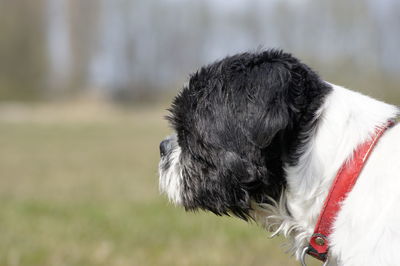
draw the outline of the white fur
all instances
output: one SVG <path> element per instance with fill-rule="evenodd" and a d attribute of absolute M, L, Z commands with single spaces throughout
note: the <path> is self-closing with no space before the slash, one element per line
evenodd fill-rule
<path fill-rule="evenodd" d="M 167 171 L 163 171 L 161 165 L 165 162 L 161 161 L 160 163 L 159 170 L 160 181 L 159 179 L 159 188 L 161 193 L 167 194 L 170 201 L 176 205 L 180 205 L 182 201 L 182 175 L 179 160 L 181 152 L 180 146 L 175 144 L 169 156 L 169 160 L 170 166 Z M 175 142 L 176 144 L 176 139 Z"/>
<path fill-rule="evenodd" d="M 332 247 L 332 256 L 339 258 L 343 262 L 342 265 L 399 265 L 400 261 L 398 255 L 400 248 L 400 127 L 399 125 L 387 132 L 378 144 L 369 159 L 353 190 L 343 203 L 342 209 L 338 216 L 334 225 L 334 232 L 331 237 Z"/>
<path fill-rule="evenodd" d="M 317 115 L 321 120 L 315 132 L 309 132 L 312 138 L 297 166 L 286 168 L 288 186 L 280 203 L 275 206 L 259 206 L 260 209 L 264 209 L 265 215 L 258 209 L 256 217 L 258 222 L 267 226 L 271 219 L 281 221 L 275 233 L 281 233 L 292 239 L 292 250 L 298 259 L 312 234 L 319 214 L 332 182 L 342 164 L 351 157 L 353 150 L 360 144 L 364 142 L 374 133 L 376 128 L 382 126 L 391 118 L 395 117 L 400 112 L 397 108 L 371 98 L 332 84 L 333 90 Z M 380 140 L 367 163 L 354 188 L 343 203 L 343 207 L 334 224 L 334 232 L 331 237 L 330 260 L 330 265 L 399 265 L 400 261 L 397 257 L 396 251 L 400 249 L 400 125 L 387 131 Z"/>

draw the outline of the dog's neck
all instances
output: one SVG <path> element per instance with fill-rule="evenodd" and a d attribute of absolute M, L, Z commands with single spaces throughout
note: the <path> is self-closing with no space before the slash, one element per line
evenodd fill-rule
<path fill-rule="evenodd" d="M 271 222 L 279 225 L 274 230 L 292 239 L 292 250 L 298 258 L 312 233 L 321 209 L 335 175 L 345 160 L 349 158 L 355 147 L 364 142 L 374 132 L 376 127 L 384 125 L 388 119 L 395 117 L 398 111 L 395 107 L 332 84 L 333 89 L 316 115 L 318 122 L 313 132 L 306 132 L 311 136 L 304 148 L 298 162 L 295 166 L 289 166 L 285 167 L 287 182 L 287 187 L 276 207 L 261 207 L 267 210 L 264 214 L 274 213 L 267 215 L 271 218 L 263 220 L 266 225 L 270 226 Z M 262 211 L 257 214 L 259 219 L 262 215 Z"/>

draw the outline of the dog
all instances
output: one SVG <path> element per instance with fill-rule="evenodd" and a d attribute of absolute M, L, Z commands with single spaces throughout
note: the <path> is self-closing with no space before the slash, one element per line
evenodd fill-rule
<path fill-rule="evenodd" d="M 210 211 L 218 215 L 232 215 L 248 221 L 252 219 L 275 235 L 282 234 L 290 240 L 291 251 L 298 260 L 302 259 L 303 249 L 307 246 L 332 183 L 342 165 L 350 159 L 357 146 L 368 140 L 378 127 L 383 127 L 390 119 L 396 119 L 400 110 L 394 106 L 322 80 L 313 70 L 290 54 L 279 50 L 265 50 L 230 56 L 202 68 L 194 74 L 173 101 L 168 119 L 175 132 L 160 143 L 159 183 L 160 189 L 175 204 L 183 206 L 187 211 L 200 210 Z M 371 154 L 354 187 L 341 204 L 341 208 L 334 220 L 332 233 L 329 237 L 328 265 L 400 265 L 397 254 L 400 249 L 400 126 L 393 126 L 384 133 Z"/>

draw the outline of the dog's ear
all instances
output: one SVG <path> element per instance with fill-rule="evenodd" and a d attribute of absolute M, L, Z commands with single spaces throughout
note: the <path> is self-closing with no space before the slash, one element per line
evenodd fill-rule
<path fill-rule="evenodd" d="M 282 188 L 284 181 L 281 177 L 280 161 L 281 147 L 277 137 L 279 132 L 283 132 L 291 125 L 290 112 L 290 100 L 288 95 L 291 84 L 291 76 L 290 67 L 280 62 L 261 62 L 235 71 L 245 71 L 245 74 L 232 71 L 231 84 L 239 92 L 235 95 L 240 98 L 230 101 L 243 111 L 233 112 L 236 116 L 223 120 L 226 124 L 225 128 L 232 129 L 225 132 L 224 141 L 235 140 L 235 145 L 230 147 L 231 151 L 222 150 L 212 161 L 217 163 L 218 167 L 216 172 L 209 172 L 208 177 L 212 180 L 206 183 L 212 185 L 207 187 L 207 195 L 218 195 L 218 197 L 207 199 L 213 201 L 203 205 L 214 207 L 210 210 L 218 214 L 230 212 L 243 219 L 247 219 L 251 205 L 251 201 L 262 202 L 268 201 L 267 197 L 276 198 Z M 241 133 L 245 135 L 246 141 L 239 137 Z"/>
<path fill-rule="evenodd" d="M 247 115 L 248 127 L 246 132 L 249 139 L 253 144 L 262 149 L 270 145 L 277 133 L 287 128 L 290 124 L 290 102 L 289 91 L 291 84 L 291 73 L 287 65 L 277 62 L 272 63 L 264 63 L 256 67 L 250 72 L 247 92 L 248 102 L 248 110 Z"/>
<path fill-rule="evenodd" d="M 267 180 L 262 177 L 266 174 L 259 171 L 262 169 L 257 169 L 249 159 L 241 156 L 238 153 L 229 151 L 219 151 L 217 158 L 212 159 L 219 167 L 206 167 L 202 164 L 191 165 L 194 167 L 200 167 L 204 170 L 207 169 L 206 172 L 195 170 L 186 164 L 183 172 L 184 178 L 184 186 L 191 186 L 184 189 L 191 192 L 184 196 L 184 205 L 187 210 L 194 210 L 198 208 L 210 211 L 218 215 L 227 215 L 232 214 L 247 221 L 250 217 L 251 204 L 252 200 L 257 200 L 254 196 L 264 189 L 263 182 Z M 194 176 L 199 174 L 202 176 Z"/>
<path fill-rule="evenodd" d="M 213 186 L 213 189 L 218 188 L 218 191 L 215 191 L 215 195 L 219 195 L 218 197 L 225 206 L 221 206 L 224 214 L 226 212 L 231 213 L 245 220 L 247 220 L 249 216 L 249 212 L 251 209 L 251 201 L 255 200 L 254 196 L 265 187 L 263 182 L 268 180 L 262 177 L 266 174 L 265 170 L 267 169 L 258 168 L 246 158 L 241 157 L 238 153 L 228 151 L 221 154 L 221 166 L 216 173 L 219 186 Z"/>
<path fill-rule="evenodd" d="M 230 152 L 225 152 L 223 159 L 223 168 L 217 173 L 220 187 L 216 193 L 225 200 L 220 201 L 229 204 L 225 208 L 235 215 L 245 220 L 249 217 L 249 212 L 252 208 L 251 205 L 252 201 L 259 202 L 268 202 L 271 198 L 275 198 L 281 191 L 282 187 L 281 180 L 275 176 L 276 172 L 269 171 L 266 166 L 256 162 L 255 161 L 260 158 L 260 154 L 253 154 L 252 158 L 243 157 L 236 153 Z"/>

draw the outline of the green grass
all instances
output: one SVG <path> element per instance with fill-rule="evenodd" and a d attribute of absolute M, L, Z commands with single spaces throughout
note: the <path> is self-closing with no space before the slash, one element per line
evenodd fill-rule
<path fill-rule="evenodd" d="M 105 115 L 100 113 L 93 119 L 55 119 L 53 114 L 51 119 L 31 119 L 34 115 L 26 114 L 27 118 L 17 119 L 0 119 L 0 265 L 100 265 L 108 266 L 117 265 L 293 265 L 299 265 L 284 250 L 281 239 L 268 239 L 268 234 L 256 226 L 228 217 L 218 217 L 209 213 L 185 213 L 182 209 L 171 206 L 165 197 L 159 195 L 157 170 L 158 158 L 158 143 L 169 131 L 162 117 L 165 113 L 159 107 L 137 109 Z M 57 111 L 50 108 L 46 112 L 50 114 Z"/>

